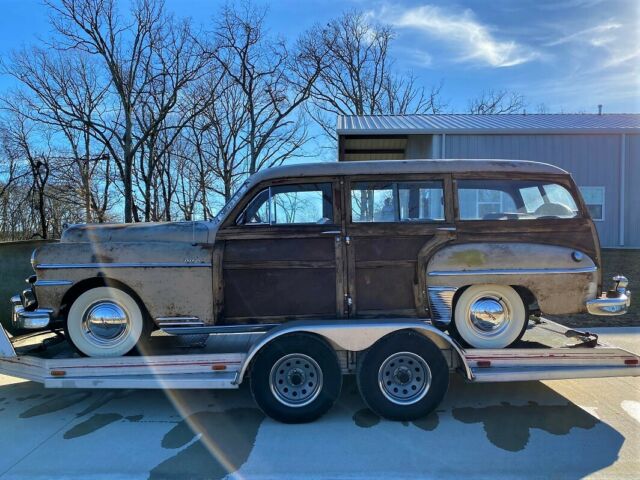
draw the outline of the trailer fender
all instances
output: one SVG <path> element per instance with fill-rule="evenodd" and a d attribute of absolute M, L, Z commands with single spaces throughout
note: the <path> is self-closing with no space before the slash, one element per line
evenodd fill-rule
<path fill-rule="evenodd" d="M 406 320 L 356 320 L 343 322 L 335 320 L 321 321 L 291 321 L 270 330 L 255 343 L 249 350 L 236 379 L 237 384 L 241 384 L 255 355 L 265 346 L 280 337 L 285 335 L 304 332 L 317 335 L 329 342 L 336 350 L 361 351 L 367 349 L 384 336 L 397 331 L 408 329 L 418 332 L 431 340 L 441 349 L 451 349 L 456 355 L 466 378 L 472 381 L 473 375 L 460 346 L 446 334 L 423 321 L 410 319 Z"/>

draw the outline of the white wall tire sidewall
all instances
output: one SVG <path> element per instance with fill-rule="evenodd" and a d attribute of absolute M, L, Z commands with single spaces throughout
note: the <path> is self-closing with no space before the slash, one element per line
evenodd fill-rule
<path fill-rule="evenodd" d="M 137 344 L 144 330 L 144 317 L 138 304 L 130 295 L 120 289 L 109 287 L 96 287 L 83 293 L 75 300 L 70 309 L 67 318 L 67 331 L 71 341 L 79 351 L 90 357 L 115 357 L 122 356 L 130 352 Z M 126 311 L 130 324 L 128 334 L 119 342 L 112 346 L 98 346 L 86 338 L 82 330 L 82 320 L 85 312 L 91 305 L 104 300 L 113 301 Z"/>
<path fill-rule="evenodd" d="M 527 320 L 526 315 L 526 309 L 520 296 L 511 286 L 487 284 L 485 285 L 474 285 L 469 287 L 461 294 L 456 303 L 454 321 L 457 332 L 468 344 L 475 348 L 505 348 L 518 339 Z M 483 294 L 500 297 L 507 306 L 510 312 L 510 321 L 506 329 L 498 335 L 491 337 L 480 336 L 467 321 L 471 304 Z"/>

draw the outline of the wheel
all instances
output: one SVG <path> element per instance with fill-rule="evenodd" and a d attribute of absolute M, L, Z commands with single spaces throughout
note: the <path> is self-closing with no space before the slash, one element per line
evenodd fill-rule
<path fill-rule="evenodd" d="M 470 346 L 476 348 L 505 348 L 516 342 L 524 335 L 528 321 L 527 310 L 519 294 L 510 286 L 487 284 L 489 285 L 472 285 L 461 294 L 456 303 L 452 328 L 449 332 Z"/>
<path fill-rule="evenodd" d="M 142 310 L 135 299 L 123 290 L 111 287 L 96 287 L 84 292 L 74 301 L 69 310 L 65 327 L 65 331 L 67 338 L 80 354 L 91 357 L 116 357 L 125 355 L 130 352 L 150 335 L 150 322 L 146 321 Z"/>
<path fill-rule="evenodd" d="M 419 333 L 411 331 L 403 331 L 388 335 L 377 342 L 364 353 L 359 360 L 357 372 L 357 383 L 362 397 L 369 408 L 380 416 L 393 420 L 413 420 L 427 415 L 437 407 L 447 391 L 449 382 L 449 370 L 448 365 L 439 348 L 432 342 Z"/>
<path fill-rule="evenodd" d="M 324 341 L 314 335 L 301 333 L 284 336 L 265 346 L 255 357 L 250 376 L 250 383 L 252 394 L 257 404 L 266 415 L 285 423 L 300 423 L 313 421 L 321 416 L 331 408 L 339 396 L 342 383 L 342 375 L 337 356 L 333 348 Z"/>

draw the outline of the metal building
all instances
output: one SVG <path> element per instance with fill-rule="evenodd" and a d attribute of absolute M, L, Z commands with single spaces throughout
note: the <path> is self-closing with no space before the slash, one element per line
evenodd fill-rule
<path fill-rule="evenodd" d="M 640 247 L 640 114 L 505 114 L 495 115 L 444 114 L 440 115 L 372 116 L 339 116 L 337 125 L 339 161 L 386 159 L 428 159 L 451 158 L 521 159 L 551 163 L 571 172 L 582 192 L 597 226 L 602 245 L 606 247 Z"/>

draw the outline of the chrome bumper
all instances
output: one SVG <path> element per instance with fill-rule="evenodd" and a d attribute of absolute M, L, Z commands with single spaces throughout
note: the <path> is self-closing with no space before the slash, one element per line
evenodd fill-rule
<path fill-rule="evenodd" d="M 622 276 L 617 276 L 613 278 L 614 286 L 610 291 L 605 293 L 600 297 L 586 302 L 587 311 L 593 315 L 608 316 L 621 315 L 626 313 L 630 304 L 631 291 L 627 290 L 628 280 Z"/>
<path fill-rule="evenodd" d="M 17 295 L 11 298 L 12 310 L 12 323 L 15 328 L 20 329 L 41 329 L 47 327 L 49 324 L 52 311 L 49 309 L 38 309 L 27 311 L 23 305 L 20 296 Z"/>

